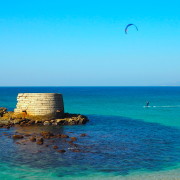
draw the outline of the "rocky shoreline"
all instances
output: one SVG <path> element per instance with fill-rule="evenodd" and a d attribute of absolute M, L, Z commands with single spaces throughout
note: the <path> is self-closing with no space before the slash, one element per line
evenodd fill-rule
<path fill-rule="evenodd" d="M 75 142 L 78 142 L 79 138 L 82 138 L 87 136 L 86 132 L 75 136 L 70 137 L 70 134 L 74 133 L 72 132 L 68 132 L 68 134 L 61 133 L 54 131 L 52 133 L 52 129 L 51 126 L 77 125 L 84 124 L 89 121 L 87 117 L 83 115 L 77 114 L 64 113 L 62 117 L 57 119 L 51 115 L 41 116 L 28 116 L 27 114 L 21 113 L 18 114 L 13 112 L 7 111 L 7 108 L 4 108 L 0 107 L 0 128 L 8 129 L 5 131 L 7 132 L 2 132 L 0 136 L 5 136 L 8 138 L 12 139 L 15 144 L 20 145 L 32 145 L 32 143 L 34 143 L 39 147 L 50 148 L 50 149 L 54 150 L 59 153 L 64 153 L 68 151 L 75 152 L 89 152 Z M 43 148 L 41 148 L 36 152 L 39 153 L 43 152 Z M 14 127 L 14 130 L 10 131 L 8 130 L 12 127 Z M 30 128 L 30 131 L 27 132 L 25 131 Z M 46 129 L 44 130 L 42 132 L 42 129 Z M 35 131 L 32 130 L 35 129 Z"/>
<path fill-rule="evenodd" d="M 15 125 L 24 126 L 30 126 L 34 125 L 43 126 L 43 125 L 48 126 L 54 126 L 73 125 L 78 125 L 85 124 L 89 121 L 87 117 L 83 115 L 79 114 L 75 114 L 65 113 L 60 117 L 57 118 L 56 116 L 49 114 L 50 115 L 40 116 L 31 116 L 26 114 L 25 112 L 19 113 L 18 114 L 10 111 L 7 111 L 7 108 L 1 107 L 0 108 L 0 127 L 9 128 Z"/>

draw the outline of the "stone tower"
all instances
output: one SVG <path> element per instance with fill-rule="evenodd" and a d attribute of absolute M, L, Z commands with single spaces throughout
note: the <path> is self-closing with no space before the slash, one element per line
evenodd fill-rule
<path fill-rule="evenodd" d="M 18 101 L 15 109 L 14 110 L 15 113 L 17 113 L 25 112 L 29 115 L 47 115 L 51 114 L 53 115 L 57 115 L 57 113 L 62 115 L 64 112 L 64 107 L 62 94 L 54 93 L 19 93 L 17 97 L 17 101 Z"/>

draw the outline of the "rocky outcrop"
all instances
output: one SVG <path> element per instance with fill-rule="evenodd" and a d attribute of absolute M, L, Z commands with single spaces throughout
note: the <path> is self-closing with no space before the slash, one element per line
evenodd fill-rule
<path fill-rule="evenodd" d="M 58 124 L 56 125 L 72 125 L 85 124 L 88 120 L 86 116 L 77 114 L 73 114 L 65 113 L 64 118 L 60 119 L 56 119 L 56 121 L 54 121 Z"/>
<path fill-rule="evenodd" d="M 64 113 L 64 114 L 61 118 L 61 119 L 53 117 L 53 119 L 51 115 L 36 116 L 32 116 L 28 115 L 24 116 L 24 113 L 19 113 L 9 112 L 8 113 L 6 108 L 0 108 L 0 116 L 3 116 L 1 117 L 0 118 L 0 127 L 4 127 L 5 126 L 10 127 L 14 125 L 27 126 L 37 125 L 40 126 L 44 125 L 45 126 L 55 126 L 74 125 L 79 125 L 87 123 L 89 121 L 87 117 L 83 115 L 77 114 Z"/>

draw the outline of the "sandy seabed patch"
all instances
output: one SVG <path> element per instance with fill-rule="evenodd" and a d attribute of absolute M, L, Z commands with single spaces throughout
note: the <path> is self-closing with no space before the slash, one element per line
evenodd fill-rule
<path fill-rule="evenodd" d="M 102 174 L 94 174 L 84 177 L 86 176 L 76 177 L 67 177 L 64 179 L 69 180 L 75 179 L 78 180 L 180 180 L 180 168 L 177 169 L 164 171 L 154 172 L 145 172 L 139 173 L 141 172 L 136 173 L 132 173 L 132 174 L 124 176 L 114 176 Z"/>

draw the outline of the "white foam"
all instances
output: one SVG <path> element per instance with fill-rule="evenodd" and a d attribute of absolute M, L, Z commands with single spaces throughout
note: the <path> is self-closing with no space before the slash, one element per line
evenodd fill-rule
<path fill-rule="evenodd" d="M 167 106 L 142 106 L 145 108 L 180 108 L 180 105 L 171 106 L 165 105 Z"/>

